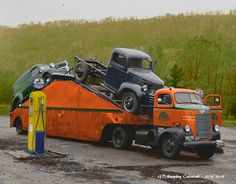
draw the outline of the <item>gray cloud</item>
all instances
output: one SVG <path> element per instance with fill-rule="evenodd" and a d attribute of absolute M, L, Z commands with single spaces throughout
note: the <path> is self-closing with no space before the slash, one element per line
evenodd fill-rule
<path fill-rule="evenodd" d="M 112 17 L 117 18 L 124 17 L 128 17 L 132 16 L 140 18 L 151 17 L 161 15 L 168 13 L 176 14 L 184 12 L 188 12 L 192 11 L 195 12 L 218 11 L 216 10 L 228 11 L 232 9 L 236 9 L 236 0 L 49 0 L 51 1 L 45 0 L 0 0 L 0 25 L 8 25 L 15 26 L 19 24 L 25 23 L 36 22 L 45 22 L 53 20 L 76 19 L 97 20 L 102 19 L 106 17 Z"/>

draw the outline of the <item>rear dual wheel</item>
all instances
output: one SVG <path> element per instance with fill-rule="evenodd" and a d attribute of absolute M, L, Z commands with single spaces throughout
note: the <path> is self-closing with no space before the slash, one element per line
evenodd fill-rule
<path fill-rule="evenodd" d="M 119 127 L 114 128 L 112 135 L 112 142 L 114 147 L 120 149 L 127 149 L 131 147 L 132 145 L 133 140 L 131 134 L 131 133 L 128 127 L 119 126 Z"/>

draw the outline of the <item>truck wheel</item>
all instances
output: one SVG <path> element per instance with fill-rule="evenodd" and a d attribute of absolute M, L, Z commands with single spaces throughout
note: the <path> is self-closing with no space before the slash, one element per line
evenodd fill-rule
<path fill-rule="evenodd" d="M 85 82 L 88 76 L 89 68 L 88 70 L 88 65 L 86 63 L 82 62 L 77 62 L 79 63 L 76 63 L 74 70 L 75 80 L 78 82 Z"/>
<path fill-rule="evenodd" d="M 45 86 L 46 85 L 50 84 L 53 80 L 52 76 L 49 74 L 45 74 L 43 78 L 45 82 Z"/>
<path fill-rule="evenodd" d="M 211 158 L 215 153 L 215 147 L 201 147 L 197 149 L 197 152 L 200 157 L 207 159 Z"/>
<path fill-rule="evenodd" d="M 138 110 L 139 106 L 137 97 L 133 92 L 129 92 L 125 94 L 122 100 L 122 104 L 124 108 L 126 111 L 131 113 L 136 114 L 138 113 Z"/>
<path fill-rule="evenodd" d="M 112 137 L 112 142 L 114 147 L 120 149 L 127 149 L 131 147 L 132 145 L 133 140 L 132 140 L 130 131 L 126 128 L 122 127 L 117 127 L 113 130 Z"/>
<path fill-rule="evenodd" d="M 18 135 L 21 135 L 25 133 L 25 131 L 23 129 L 22 123 L 20 119 L 17 119 L 15 123 L 16 131 Z"/>
<path fill-rule="evenodd" d="M 179 157 L 180 155 L 180 147 L 176 139 L 171 135 L 167 135 L 163 137 L 161 144 L 161 151 L 164 157 L 172 159 L 175 159 Z"/>

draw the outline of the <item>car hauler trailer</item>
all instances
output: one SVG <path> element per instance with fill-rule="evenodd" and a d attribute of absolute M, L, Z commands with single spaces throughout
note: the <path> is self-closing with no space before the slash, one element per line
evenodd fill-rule
<path fill-rule="evenodd" d="M 214 108 L 214 114 L 215 118 L 213 122 L 211 108 L 202 103 L 200 95 L 194 90 L 170 88 L 165 88 L 157 90 L 155 94 L 153 113 L 152 119 L 148 116 L 141 116 L 126 112 L 119 104 L 106 96 L 104 90 L 84 83 L 78 84 L 72 81 L 64 81 L 56 80 L 42 90 L 47 94 L 47 121 L 46 132 L 48 136 L 62 137 L 69 138 L 92 141 L 112 141 L 114 147 L 121 149 L 129 148 L 132 144 L 134 139 L 135 144 L 148 145 L 154 148 L 159 148 L 165 157 L 170 158 L 175 158 L 179 156 L 180 150 L 186 147 L 195 149 L 200 156 L 209 158 L 214 155 L 217 144 L 224 144 L 220 139 L 219 127 L 221 124 L 221 97 L 217 96 L 218 102 Z M 18 134 L 23 133 L 28 130 L 28 110 L 29 102 L 27 101 L 10 113 L 10 126 L 15 127 Z"/>

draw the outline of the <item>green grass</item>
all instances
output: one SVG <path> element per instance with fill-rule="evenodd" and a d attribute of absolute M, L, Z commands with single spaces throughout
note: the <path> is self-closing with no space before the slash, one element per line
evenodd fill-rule
<path fill-rule="evenodd" d="M 223 126 L 226 127 L 236 127 L 236 120 L 224 120 L 223 122 Z"/>
<path fill-rule="evenodd" d="M 4 104 L 0 105 L 0 115 L 6 116 L 4 115 L 9 115 L 10 105 L 9 105 Z"/>
<path fill-rule="evenodd" d="M 107 63 L 113 48 L 119 47 L 136 48 L 148 52 L 157 63 L 155 72 L 165 81 L 167 85 L 170 84 L 170 69 L 176 62 L 183 71 L 183 75 L 179 86 L 194 89 L 202 89 L 206 93 L 218 93 L 223 95 L 224 117 L 230 116 L 236 107 L 236 66 L 236 15 L 192 15 L 190 16 L 170 16 L 139 20 L 131 19 L 114 21 L 110 19 L 102 22 L 91 22 L 91 23 L 71 21 L 63 21 L 51 22 L 44 25 L 39 24 L 31 25 L 23 25 L 16 28 L 10 28 L 0 27 L 0 104 L 10 104 L 12 100 L 12 86 L 15 80 L 25 71 L 34 64 L 55 62 L 66 59 L 73 65 L 73 58 L 76 54 L 81 57 L 95 57 Z"/>

